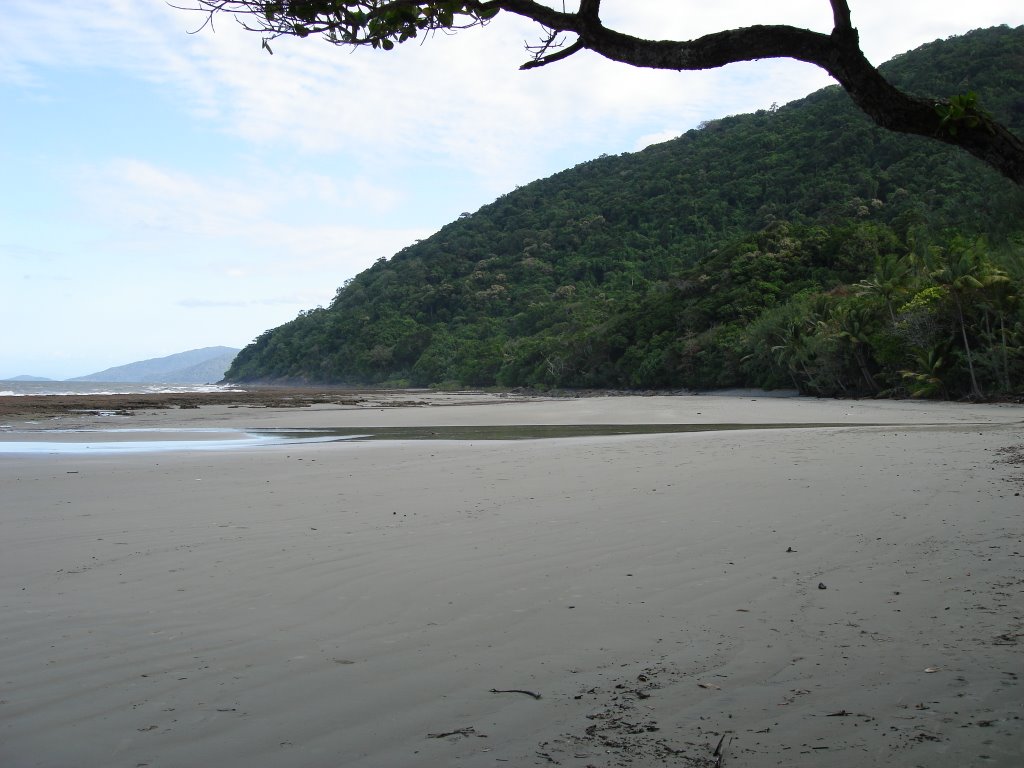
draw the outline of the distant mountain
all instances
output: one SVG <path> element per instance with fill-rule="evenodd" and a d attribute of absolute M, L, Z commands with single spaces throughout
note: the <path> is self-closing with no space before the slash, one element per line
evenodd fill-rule
<path fill-rule="evenodd" d="M 183 352 L 164 357 L 145 360 L 111 368 L 95 373 L 71 379 L 69 381 L 127 382 L 138 383 L 153 383 L 158 382 L 190 384 L 215 383 L 223 379 L 225 371 L 229 368 L 239 349 L 217 346 Z"/>
<path fill-rule="evenodd" d="M 45 377 L 40 377 L 29 375 L 20 375 L 4 379 L 4 381 L 35 382 L 42 382 L 53 381 L 55 380 Z"/>

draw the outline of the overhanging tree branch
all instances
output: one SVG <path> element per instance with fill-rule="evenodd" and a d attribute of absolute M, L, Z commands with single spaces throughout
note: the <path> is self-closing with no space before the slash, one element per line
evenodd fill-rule
<path fill-rule="evenodd" d="M 834 29 L 839 30 L 852 30 L 852 24 L 851 13 L 848 3 L 844 0 L 829 0 L 833 11 L 833 20 Z"/>
<path fill-rule="evenodd" d="M 567 47 L 558 37 L 558 32 L 550 29 L 547 35 L 539 46 L 527 46 L 533 55 L 531 60 L 520 66 L 521 70 L 536 68 L 562 60 L 579 51 L 584 50 L 582 42 L 578 40 Z M 547 52 L 555 49 L 554 53 Z"/>
<path fill-rule="evenodd" d="M 756 25 L 718 32 L 687 41 L 641 39 L 605 27 L 600 18 L 601 0 L 580 0 L 576 12 L 557 9 L 533 0 L 236 0 L 193 0 L 192 9 L 204 12 L 208 23 L 218 14 L 234 15 L 246 29 L 262 33 L 265 46 L 276 37 L 320 35 L 336 45 L 368 46 L 387 50 L 424 32 L 465 29 L 485 24 L 501 11 L 532 20 L 545 29 L 540 45 L 528 46 L 532 59 L 520 68 L 531 69 L 560 61 L 585 49 L 609 59 L 638 67 L 679 71 L 713 69 L 731 63 L 767 58 L 789 58 L 813 64 L 827 71 L 875 123 L 888 130 L 923 136 L 961 147 L 1018 184 L 1024 185 L 1024 142 L 982 110 L 969 96 L 927 99 L 903 93 L 885 79 L 863 54 L 847 0 L 830 0 L 834 28 L 829 35 L 786 25 Z M 561 35 L 576 35 L 575 41 L 562 48 Z"/>

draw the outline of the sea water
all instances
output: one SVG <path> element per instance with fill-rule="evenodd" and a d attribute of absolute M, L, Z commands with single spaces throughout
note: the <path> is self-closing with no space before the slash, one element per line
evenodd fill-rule
<path fill-rule="evenodd" d="M 70 454 L 239 449 L 301 444 L 376 441 L 507 441 L 688 433 L 742 430 L 810 429 L 844 427 L 850 424 L 830 423 L 798 423 L 764 424 L 721 423 L 717 424 L 647 424 L 451 426 L 405 427 L 262 428 L 238 429 L 212 428 L 86 429 L 53 430 L 32 433 L 32 440 L 17 439 L 27 433 L 0 432 L 0 454 Z M 882 426 L 877 424 L 858 424 L 858 426 Z"/>
<path fill-rule="evenodd" d="M 161 382 L 155 383 L 72 381 L 22 381 L 0 380 L 0 396 L 69 395 L 73 396 L 90 395 L 163 394 L 223 392 L 240 392 L 244 390 L 233 385 L 211 384 L 189 384 Z"/>
<path fill-rule="evenodd" d="M 69 455 L 182 451 L 237 450 L 272 445 L 282 445 L 315 442 L 335 442 L 365 437 L 360 433 L 341 435 L 320 432 L 296 435 L 287 430 L 254 430 L 223 428 L 143 428 L 139 429 L 59 429 L 36 432 L 0 431 L 0 454 Z"/>

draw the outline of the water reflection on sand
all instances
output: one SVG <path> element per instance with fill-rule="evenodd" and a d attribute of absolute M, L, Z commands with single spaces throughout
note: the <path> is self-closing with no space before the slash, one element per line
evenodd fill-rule
<path fill-rule="evenodd" d="M 199 429 L 191 428 L 76 430 L 55 430 L 39 432 L 7 432 L 0 436 L 0 453 L 64 454 L 238 449 L 315 442 L 448 440 L 461 441 L 488 440 L 527 440 L 665 434 L 696 432 L 766 429 L 801 429 L 850 426 L 830 423 L 756 424 L 726 423 L 722 424 L 620 424 L 420 426 L 243 429 L 211 428 Z"/>

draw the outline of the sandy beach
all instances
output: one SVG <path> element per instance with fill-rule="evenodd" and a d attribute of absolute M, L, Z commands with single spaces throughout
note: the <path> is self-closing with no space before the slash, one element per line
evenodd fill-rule
<path fill-rule="evenodd" d="M 242 766 L 599 766 L 1021 766 L 1024 750 L 1024 407 L 904 401 L 836 401 L 758 395 L 546 398 L 517 395 L 397 392 L 297 404 L 235 399 L 158 408 L 103 401 L 93 407 L 3 411 L 0 443 L 0 765 L 15 768 Z M 611 425 L 701 425 L 701 431 L 510 439 L 450 439 L 456 426 Z M 364 429 L 425 427 L 428 439 L 310 440 L 299 435 L 250 444 L 245 431 Z M 127 439 L 165 444 L 163 449 L 116 450 Z M 222 440 L 214 450 L 190 446 L 192 440 Z"/>

